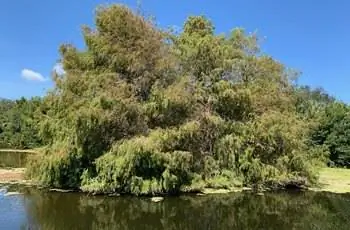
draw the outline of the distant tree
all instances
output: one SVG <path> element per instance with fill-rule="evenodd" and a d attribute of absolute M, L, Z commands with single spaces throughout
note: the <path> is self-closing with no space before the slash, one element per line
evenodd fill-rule
<path fill-rule="evenodd" d="M 0 100 L 0 148 L 5 148 L 24 149 L 37 147 L 43 145 L 38 131 L 39 125 L 39 121 L 36 115 L 41 104 L 42 98 L 36 98 L 28 99 L 23 98 L 14 101 L 6 100 Z"/>
<path fill-rule="evenodd" d="M 329 158 L 331 163 L 337 166 L 346 167 L 350 167 L 350 110 L 349 106 L 343 103 L 339 102 L 335 102 L 326 106 L 326 107 L 322 114 L 320 115 L 319 124 L 312 133 L 311 138 L 314 144 L 319 145 L 323 145 L 327 147 L 330 154 Z"/>

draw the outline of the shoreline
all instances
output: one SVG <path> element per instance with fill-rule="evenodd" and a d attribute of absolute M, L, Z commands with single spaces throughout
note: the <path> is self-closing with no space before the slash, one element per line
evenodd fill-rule
<path fill-rule="evenodd" d="M 25 168 L 1 168 L 0 171 L 0 184 L 11 184 L 15 183 L 22 184 L 26 184 L 29 182 L 25 180 L 24 177 Z"/>
<path fill-rule="evenodd" d="M 296 189 L 302 191 L 327 192 L 342 194 L 350 193 L 350 169 L 330 168 L 325 168 L 320 171 L 320 175 L 319 182 L 317 186 Z M 29 180 L 25 180 L 24 173 L 25 175 L 25 168 L 2 168 L 0 171 L 0 185 L 5 184 L 13 184 L 31 186 L 35 187 L 36 185 Z M 182 192 L 180 193 L 182 194 L 190 193 L 199 195 L 220 194 L 234 193 L 254 190 L 249 187 L 236 187 L 238 188 L 224 189 L 204 188 L 203 190 L 195 192 L 192 191 Z M 66 189 L 48 188 L 48 191 L 55 192 L 77 192 L 72 190 Z M 262 191 L 258 190 L 256 192 L 261 195 L 267 191 L 273 191 L 273 189 L 267 189 Z M 100 194 L 107 196 L 111 196 L 114 194 Z M 289 190 L 287 189 L 277 189 L 280 190 Z M 164 194 L 161 196 L 165 196 L 168 194 Z M 151 197 L 153 195 L 147 195 Z"/>

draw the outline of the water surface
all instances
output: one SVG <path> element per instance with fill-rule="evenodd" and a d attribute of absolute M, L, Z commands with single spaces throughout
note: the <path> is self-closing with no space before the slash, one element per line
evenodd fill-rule
<path fill-rule="evenodd" d="M 28 188 L 19 188 L 25 194 L 14 196 L 5 196 L 6 190 L 12 191 L 11 186 L 0 192 L 0 223 L 1 229 L 33 229 L 54 230 L 85 229 L 155 230 L 161 229 L 170 230 L 206 230 L 213 229 L 224 230 L 228 229 L 257 230 L 289 230 L 293 229 L 300 230 L 319 229 L 346 230 L 350 229 L 350 195 L 339 195 L 327 193 L 299 192 L 268 193 L 263 196 L 247 193 L 219 195 L 170 197 L 159 203 L 153 203 L 147 198 L 99 196 L 95 197 L 78 194 L 49 193 Z"/>

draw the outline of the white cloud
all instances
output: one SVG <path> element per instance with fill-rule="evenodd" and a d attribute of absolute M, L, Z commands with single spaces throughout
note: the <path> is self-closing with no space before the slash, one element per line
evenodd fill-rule
<path fill-rule="evenodd" d="M 53 68 L 54 73 L 55 72 L 59 75 L 64 75 L 65 73 L 65 72 L 61 63 L 56 63 Z"/>
<path fill-rule="evenodd" d="M 21 74 L 22 78 L 23 78 L 30 81 L 36 81 L 43 82 L 47 80 L 43 75 L 39 73 L 29 69 L 23 69 L 21 72 Z"/>

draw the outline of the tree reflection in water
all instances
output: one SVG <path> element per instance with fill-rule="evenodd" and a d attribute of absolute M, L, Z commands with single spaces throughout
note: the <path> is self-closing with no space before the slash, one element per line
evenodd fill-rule
<path fill-rule="evenodd" d="M 90 229 L 153 230 L 161 229 L 174 230 L 189 230 L 198 229 L 202 230 L 213 229 L 274 229 L 278 230 L 303 229 L 349 229 L 350 219 L 350 196 L 325 193 L 314 193 L 310 192 L 302 193 L 268 193 L 263 196 L 247 193 L 221 195 L 170 197 L 159 203 L 152 203 L 148 198 L 122 197 L 95 197 L 78 194 L 45 193 L 32 190 L 26 197 L 26 209 L 28 217 L 27 227 L 51 230 L 58 229 Z"/>

